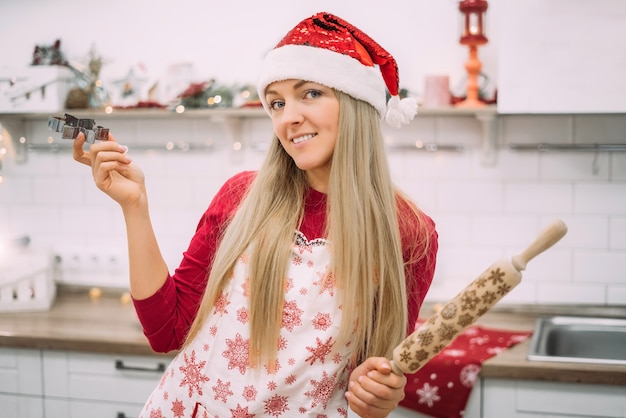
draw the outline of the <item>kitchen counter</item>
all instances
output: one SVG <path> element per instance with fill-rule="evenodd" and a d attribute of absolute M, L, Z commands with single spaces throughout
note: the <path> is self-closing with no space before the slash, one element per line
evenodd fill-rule
<path fill-rule="evenodd" d="M 64 288 L 60 287 L 53 305 L 48 312 L 17 312 L 0 314 L 0 347 L 7 347 L 88 352 L 95 353 L 110 353 L 140 355 L 151 355 L 155 354 L 150 347 L 140 325 L 131 302 L 122 303 L 121 292 L 113 291 L 103 291 L 101 297 L 92 300 L 87 289 Z"/>
<path fill-rule="evenodd" d="M 145 355 L 155 355 L 143 334 L 131 303 L 122 303 L 119 293 L 105 291 L 100 298 L 91 300 L 86 289 L 72 289 L 60 288 L 52 308 L 47 312 L 20 312 L 0 314 L 0 347 L 29 348 L 33 349 Z M 481 371 L 484 378 L 498 378 L 617 385 L 626 385 L 626 365 L 609 365 L 530 361 L 525 358 L 530 343 L 529 339 L 484 362 Z M 537 317 L 547 315 L 575 315 L 623 317 L 626 313 L 623 308 L 592 307 L 526 306 L 505 306 L 496 307 L 478 320 L 477 324 L 486 327 L 512 331 L 532 330 Z M 422 317 L 427 318 L 433 311 L 433 304 L 425 304 L 422 310 Z"/>

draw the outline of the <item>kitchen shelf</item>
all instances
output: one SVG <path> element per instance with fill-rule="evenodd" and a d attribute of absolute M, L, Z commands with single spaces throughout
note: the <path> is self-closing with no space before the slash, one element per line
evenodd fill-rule
<path fill-rule="evenodd" d="M 202 118 L 217 119 L 229 117 L 238 118 L 268 117 L 262 108 L 256 107 L 249 107 L 247 108 L 239 108 L 187 109 L 183 112 L 179 113 L 173 110 L 156 108 L 114 109 L 109 112 L 99 109 L 68 109 L 57 112 L 53 115 L 50 113 L 8 113 L 0 114 L 0 118 L 12 118 L 29 120 L 46 119 L 50 116 L 59 116 L 65 113 L 69 113 L 79 118 L 93 118 L 97 120 L 116 119 L 134 119 L 138 118 L 142 119 L 159 118 Z"/>
<path fill-rule="evenodd" d="M 442 117 L 472 116 L 481 123 L 482 127 L 481 152 L 481 163 L 486 166 L 493 166 L 496 162 L 498 137 L 497 139 L 497 121 L 498 115 L 496 105 L 489 105 L 481 108 L 467 108 L 448 106 L 450 107 L 419 108 L 417 117 L 421 116 Z M 447 146 L 448 150 L 462 151 L 464 148 L 455 145 Z"/>
<path fill-rule="evenodd" d="M 510 144 L 509 148 L 516 151 L 537 151 L 541 152 L 556 151 L 567 151 L 590 152 L 626 152 L 626 144 L 602 144 L 596 143 L 574 144 L 563 144 L 541 143 L 537 143 L 535 144 Z"/>
<path fill-rule="evenodd" d="M 181 120 L 201 119 L 210 120 L 224 125 L 231 140 L 234 141 L 240 138 L 242 122 L 249 119 L 264 119 L 268 117 L 263 107 L 247 107 L 241 108 L 187 109 L 181 113 L 167 109 L 115 109 L 110 111 L 91 109 L 73 109 L 60 111 L 54 114 L 48 113 L 0 113 L 0 123 L 11 135 L 14 139 L 17 152 L 38 151 L 50 151 L 55 152 L 67 148 L 56 143 L 51 144 L 43 143 L 34 144 L 26 139 L 27 125 L 39 120 L 46 121 L 51 116 L 61 116 L 65 113 L 69 113 L 78 118 L 90 118 L 95 119 L 98 125 L 106 126 L 110 120 L 156 119 Z M 457 108 L 451 107 L 419 108 L 417 117 L 452 117 L 467 116 L 476 118 L 482 124 L 482 143 L 483 165 L 495 165 L 497 142 L 497 111 L 495 106 L 487 106 L 483 108 Z M 423 149 L 411 146 L 412 150 L 441 151 L 464 151 L 463 145 L 447 144 L 438 144 L 438 147 L 427 147 Z M 165 144 L 151 144 L 152 148 L 165 149 Z"/>
<path fill-rule="evenodd" d="M 414 144 L 394 144 L 388 145 L 388 149 L 392 150 L 401 151 L 412 151 L 435 152 L 445 151 L 454 152 L 461 152 L 465 151 L 465 146 L 462 144 L 429 143 L 422 143 L 418 141 Z"/>
<path fill-rule="evenodd" d="M 268 117 L 263 107 L 243 107 L 237 108 L 187 109 L 179 114 L 175 110 L 152 108 L 122 109 L 115 109 L 109 113 L 99 109 L 75 109 L 61 110 L 55 114 L 69 113 L 80 118 L 104 119 L 109 118 L 142 118 L 185 117 L 198 117 L 214 119 L 225 118 L 243 118 Z M 451 107 L 420 107 L 417 115 L 430 116 L 467 116 L 484 117 L 498 114 L 495 106 L 487 106 L 483 108 L 459 108 Z M 0 118 L 35 119 L 48 118 L 52 114 L 40 112 L 36 113 L 0 113 Z"/>

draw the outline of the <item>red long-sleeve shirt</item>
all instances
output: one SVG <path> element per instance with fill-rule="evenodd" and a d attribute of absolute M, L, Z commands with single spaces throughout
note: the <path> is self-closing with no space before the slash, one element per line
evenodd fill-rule
<path fill-rule="evenodd" d="M 199 307 L 207 282 L 207 274 L 212 264 L 222 231 L 237 208 L 256 173 L 251 171 L 237 174 L 227 181 L 218 192 L 201 218 L 188 248 L 184 253 L 181 263 L 172 275 L 168 275 L 164 284 L 154 295 L 142 300 L 133 300 L 136 311 L 152 349 L 157 352 L 166 352 L 180 348 Z M 416 263 L 407 263 L 405 269 L 407 284 L 409 321 L 407 331 L 412 331 L 422 303 L 433 278 L 438 247 L 437 234 L 434 223 L 430 218 L 426 218 L 430 241 L 429 254 Z M 326 195 L 310 188 L 306 196 L 304 215 L 300 230 L 309 240 L 324 237 L 326 217 Z M 405 262 L 411 258 L 408 239 L 413 239 L 409 229 L 415 226 L 415 222 L 401 223 L 401 231 Z M 400 214 L 412 213 L 406 202 L 398 201 L 398 210 Z"/>

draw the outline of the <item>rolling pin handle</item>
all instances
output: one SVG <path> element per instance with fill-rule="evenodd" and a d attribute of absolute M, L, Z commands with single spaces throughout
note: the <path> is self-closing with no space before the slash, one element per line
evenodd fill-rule
<path fill-rule="evenodd" d="M 561 239 L 567 232 L 567 225 L 561 220 L 555 220 L 539 234 L 535 241 L 528 246 L 522 253 L 513 257 L 511 261 L 516 270 L 522 272 L 526 267 L 527 263 L 539 254 L 551 247 Z"/>

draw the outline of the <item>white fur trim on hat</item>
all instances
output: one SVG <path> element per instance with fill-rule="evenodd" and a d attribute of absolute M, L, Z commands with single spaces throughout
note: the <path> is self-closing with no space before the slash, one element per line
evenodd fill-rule
<path fill-rule="evenodd" d="M 376 108 L 382 119 L 387 111 L 386 96 L 386 86 L 379 69 L 375 66 L 367 66 L 347 55 L 322 48 L 300 45 L 285 45 L 269 52 L 264 61 L 257 87 L 259 97 L 265 109 L 269 114 L 269 108 L 265 98 L 265 89 L 273 82 L 291 79 L 311 81 L 339 90 L 357 99 L 363 100 Z"/>

